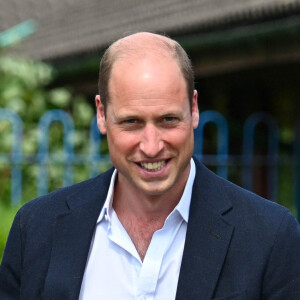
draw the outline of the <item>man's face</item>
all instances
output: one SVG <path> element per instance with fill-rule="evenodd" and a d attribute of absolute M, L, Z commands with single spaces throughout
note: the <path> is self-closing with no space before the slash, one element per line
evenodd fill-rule
<path fill-rule="evenodd" d="M 186 84 L 175 61 L 169 59 L 154 57 L 128 61 L 129 58 L 117 61 L 113 67 L 109 84 L 110 99 L 107 107 L 106 116 L 99 96 L 96 97 L 98 126 L 102 134 L 106 134 L 112 162 L 119 172 L 118 183 L 124 184 L 134 192 L 154 196 L 163 194 L 171 190 L 175 190 L 184 185 L 188 177 L 190 166 L 190 159 L 193 153 L 194 143 L 193 129 L 197 127 L 199 116 L 196 91 L 195 90 L 192 108 L 192 114 L 188 98 Z"/>

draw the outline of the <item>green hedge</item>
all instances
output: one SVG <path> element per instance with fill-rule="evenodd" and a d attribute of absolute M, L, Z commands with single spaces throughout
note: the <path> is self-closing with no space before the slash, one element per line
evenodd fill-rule
<path fill-rule="evenodd" d="M 0 261 L 1 263 L 3 253 L 5 246 L 8 234 L 15 215 L 19 207 L 10 207 L 6 205 L 0 203 L 0 251 Z"/>

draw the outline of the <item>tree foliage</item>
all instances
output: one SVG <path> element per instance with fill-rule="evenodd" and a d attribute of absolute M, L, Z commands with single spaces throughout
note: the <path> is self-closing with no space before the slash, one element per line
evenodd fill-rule
<path fill-rule="evenodd" d="M 75 151 L 82 153 L 87 153 L 88 142 L 86 143 L 88 136 L 88 131 L 94 112 L 92 108 L 83 96 L 79 95 L 74 95 L 71 91 L 64 87 L 49 88 L 50 84 L 55 77 L 56 73 L 54 68 L 44 63 L 28 59 L 9 56 L 0 52 L 0 108 L 4 108 L 9 109 L 15 112 L 21 117 L 23 124 L 22 152 L 28 157 L 37 155 L 37 147 L 38 125 L 40 119 L 45 112 L 52 109 L 61 109 L 70 113 L 73 118 L 75 125 L 74 141 Z M 10 207 L 11 189 L 11 168 L 8 159 L 0 159 L 0 214 L 1 218 L 0 223 L 0 261 L 10 225 L 17 208 L 18 207 Z M 37 167 L 36 163 L 29 160 L 22 165 L 23 180 L 22 203 L 26 202 L 36 197 Z M 10 154 L 12 149 L 12 125 L 7 121 L 0 121 L 0 154 Z M 62 150 L 63 129 L 61 124 L 57 123 L 52 123 L 50 131 L 49 141 L 51 151 L 58 153 Z M 61 186 L 63 166 L 53 166 L 49 168 L 50 191 Z M 81 171 L 76 173 L 75 182 L 88 178 L 88 173 L 86 168 L 82 167 Z"/>
<path fill-rule="evenodd" d="M 44 63 L 22 58 L 13 57 L 5 55 L 0 55 L 0 107 L 9 109 L 17 113 L 21 118 L 23 122 L 23 147 L 22 151 L 25 155 L 32 156 L 36 155 L 37 149 L 38 123 L 42 115 L 47 111 L 53 109 L 62 109 L 70 113 L 75 123 L 76 130 L 74 134 L 74 144 L 76 152 L 86 153 L 88 145 L 86 142 L 90 123 L 94 114 L 93 110 L 84 97 L 80 95 L 75 95 L 69 90 L 63 87 L 49 88 L 49 85 L 55 77 L 55 70 L 50 66 Z M 26 162 L 23 167 L 23 203 L 36 196 L 36 184 L 37 170 L 36 165 Z M 10 164 L 1 162 L 0 165 L 1 176 L 0 183 L 0 199 L 6 203 L 10 203 Z M 12 148 L 12 137 L 11 124 L 7 121 L 0 121 L 0 153 L 10 153 Z M 58 123 L 51 124 L 50 135 L 50 150 L 59 154 L 62 150 L 63 129 L 62 125 Z M 51 189 L 61 186 L 61 181 L 62 167 L 57 166 L 49 169 Z M 84 179 L 88 176 L 87 172 L 79 172 L 77 181 Z"/>

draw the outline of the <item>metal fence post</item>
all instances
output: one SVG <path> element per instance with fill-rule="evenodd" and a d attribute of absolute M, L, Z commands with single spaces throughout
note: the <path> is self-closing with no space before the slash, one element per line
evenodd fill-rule
<path fill-rule="evenodd" d="M 296 137 L 294 147 L 294 158 L 295 162 L 294 175 L 294 187 L 295 185 L 294 194 L 294 201 L 297 211 L 297 215 L 299 223 L 300 221 L 300 118 L 296 123 L 295 129 Z"/>
<path fill-rule="evenodd" d="M 63 181 L 63 186 L 71 185 L 73 182 L 73 165 L 74 159 L 73 140 L 74 128 L 73 121 L 69 114 L 64 111 L 60 110 L 52 110 L 45 113 L 40 120 L 38 128 L 38 154 L 37 154 L 39 166 L 38 167 L 38 195 L 45 195 L 48 191 L 48 171 L 47 166 L 49 162 L 49 129 L 52 122 L 57 121 L 62 122 L 64 129 L 64 144 L 63 163 L 67 166 L 64 168 Z"/>
<path fill-rule="evenodd" d="M 12 140 L 12 145 L 11 158 L 12 162 L 11 181 L 11 202 L 13 205 L 17 205 L 21 203 L 22 195 L 22 170 L 21 166 L 22 160 L 22 144 L 23 128 L 23 124 L 21 119 L 18 114 L 11 110 L 7 109 L 0 109 L 0 121 L 6 120 L 9 121 L 12 126 L 12 133 L 13 131 Z"/>
<path fill-rule="evenodd" d="M 89 152 L 90 170 L 90 177 L 93 177 L 99 174 L 99 164 L 101 159 L 100 148 L 101 139 L 101 135 L 97 126 L 97 117 L 95 116 L 92 121 L 90 127 L 90 148 Z"/>
<path fill-rule="evenodd" d="M 195 131 L 195 145 L 194 154 L 202 160 L 206 156 L 203 153 L 203 138 L 204 128 L 206 124 L 210 122 L 214 123 L 217 127 L 217 170 L 217 174 L 224 178 L 228 178 L 228 155 L 229 135 L 227 122 L 225 118 L 219 113 L 215 111 L 208 110 L 201 113 L 198 127 Z"/>
<path fill-rule="evenodd" d="M 254 142 L 255 130 L 256 126 L 260 123 L 265 123 L 268 127 L 269 132 L 268 137 L 268 158 L 267 163 L 269 167 L 268 170 L 268 192 L 269 198 L 276 202 L 277 198 L 277 194 L 278 170 L 277 166 L 278 160 L 279 136 L 279 129 L 277 123 L 272 116 L 262 112 L 252 114 L 245 122 L 244 127 L 243 139 L 244 137 L 243 146 L 243 186 L 249 190 L 253 190 L 253 173 L 254 151 Z"/>

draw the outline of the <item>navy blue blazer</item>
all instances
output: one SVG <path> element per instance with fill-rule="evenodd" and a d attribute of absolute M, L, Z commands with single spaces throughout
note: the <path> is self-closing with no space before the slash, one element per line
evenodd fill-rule
<path fill-rule="evenodd" d="M 176 300 L 194 300 L 198 299 L 233 300 L 300 300 L 300 226 L 288 210 L 241 188 L 219 177 L 207 169 L 196 160 L 197 173 L 194 184 L 185 244 L 177 291 Z M 82 280 L 90 245 L 99 213 L 105 200 L 113 169 L 107 172 L 84 182 L 58 190 L 48 195 L 36 199 L 24 205 L 17 214 L 10 232 L 0 269 L 0 300 L 19 299 L 25 300 L 46 299 L 60 300 L 78 299 Z"/>

